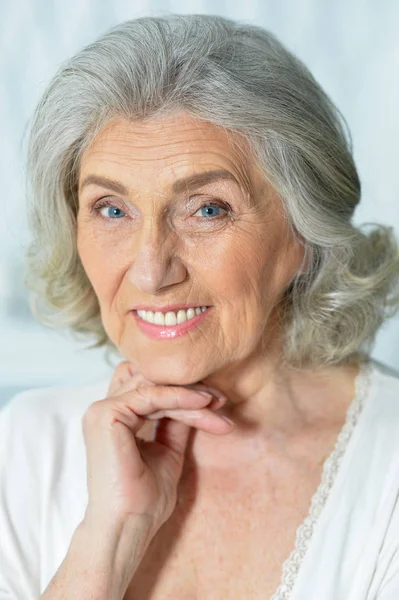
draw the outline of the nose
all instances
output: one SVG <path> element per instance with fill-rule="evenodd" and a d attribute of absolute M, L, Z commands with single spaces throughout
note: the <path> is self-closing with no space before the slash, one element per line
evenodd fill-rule
<path fill-rule="evenodd" d="M 183 282 L 187 275 L 187 271 L 182 261 L 176 256 L 177 246 L 177 238 L 173 231 L 165 227 L 162 232 L 161 228 L 156 224 L 154 219 L 149 218 L 144 224 L 140 232 L 137 231 L 133 254 L 133 259 L 128 271 L 128 278 L 130 282 L 134 284 L 137 289 L 146 294 L 155 294 L 164 287 Z"/>

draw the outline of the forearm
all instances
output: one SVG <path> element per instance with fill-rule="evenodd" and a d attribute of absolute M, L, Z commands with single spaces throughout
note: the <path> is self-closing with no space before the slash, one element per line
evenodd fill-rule
<path fill-rule="evenodd" d="M 74 532 L 67 555 L 45 591 L 41 596 L 40 600 L 74 600 L 81 598 L 87 600 L 122 600 L 131 579 L 139 565 L 151 540 L 150 528 L 141 521 L 133 521 L 127 524 L 111 527 L 105 522 L 98 526 L 91 525 L 83 520 Z"/>

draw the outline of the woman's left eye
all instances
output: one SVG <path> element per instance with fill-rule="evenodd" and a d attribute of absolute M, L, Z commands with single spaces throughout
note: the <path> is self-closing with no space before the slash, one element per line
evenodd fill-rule
<path fill-rule="evenodd" d="M 222 210 L 226 212 L 227 214 L 227 210 L 219 205 L 215 203 L 207 203 L 202 206 L 197 212 L 201 211 L 206 210 L 206 215 L 200 215 L 203 216 L 217 217 L 224 216 L 219 214 L 214 214 L 215 209 L 216 210 L 218 211 Z M 210 209 L 208 208 L 206 207 L 210 207 Z M 208 211 L 210 210 L 211 212 Z"/>

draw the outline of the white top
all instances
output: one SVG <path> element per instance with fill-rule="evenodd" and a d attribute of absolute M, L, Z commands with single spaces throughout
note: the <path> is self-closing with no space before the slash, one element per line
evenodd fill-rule
<path fill-rule="evenodd" d="M 348 409 L 346 422 L 339 435 L 334 449 L 324 464 L 320 484 L 313 497 L 308 516 L 297 530 L 296 548 L 283 566 L 281 584 L 272 600 L 399 600 L 399 373 L 372 358 L 369 367 L 362 370 L 356 381 L 357 393 Z M 15 395 L 0 412 L 0 600 L 38 600 L 65 557 L 74 531 L 83 518 L 87 502 L 86 473 L 86 455 L 81 423 L 83 415 L 92 402 L 105 397 L 109 382 L 107 378 L 99 383 L 78 387 L 57 387 L 31 390 Z"/>

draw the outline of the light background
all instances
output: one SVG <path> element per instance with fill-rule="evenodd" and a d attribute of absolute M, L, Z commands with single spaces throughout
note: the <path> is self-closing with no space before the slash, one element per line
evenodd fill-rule
<path fill-rule="evenodd" d="M 373 221 L 392 225 L 397 233 L 399 228 L 398 192 L 399 84 L 399 3 L 395 0 L 239 0 L 134 1 L 113 0 L 15 0 L 9 2 L 2 1 L 0 27 L 0 119 L 1 137 L 0 154 L 1 186 L 0 253 L 0 405 L 5 403 L 17 391 L 37 386 L 91 382 L 112 372 L 105 362 L 103 350 L 84 350 L 65 333 L 52 331 L 35 323 L 29 311 L 22 279 L 22 264 L 27 237 L 24 182 L 25 170 L 24 139 L 34 108 L 51 77 L 62 62 L 117 23 L 140 16 L 170 13 L 211 13 L 260 25 L 275 33 L 286 46 L 303 60 L 345 116 L 353 138 L 355 160 L 361 178 L 363 193 L 353 221 L 357 224 Z M 378 334 L 372 355 L 382 362 L 399 369 L 399 317 L 384 324 Z"/>

